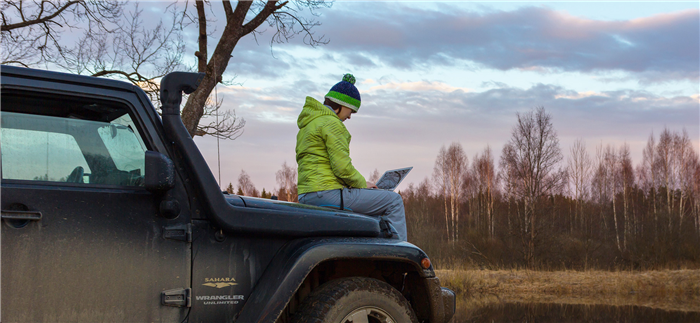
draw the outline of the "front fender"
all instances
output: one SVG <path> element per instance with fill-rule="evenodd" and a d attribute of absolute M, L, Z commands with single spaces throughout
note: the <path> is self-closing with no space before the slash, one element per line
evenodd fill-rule
<path fill-rule="evenodd" d="M 436 277 L 432 267 L 424 269 L 420 266 L 421 260 L 428 256 L 420 249 L 409 243 L 393 239 L 359 238 L 319 238 L 315 239 L 301 239 L 292 241 L 280 249 L 263 274 L 242 309 L 237 321 L 244 322 L 275 322 L 287 304 L 309 273 L 320 263 L 328 260 L 343 259 L 364 259 L 398 261 L 408 263 L 414 266 L 421 277 L 428 278 Z"/>

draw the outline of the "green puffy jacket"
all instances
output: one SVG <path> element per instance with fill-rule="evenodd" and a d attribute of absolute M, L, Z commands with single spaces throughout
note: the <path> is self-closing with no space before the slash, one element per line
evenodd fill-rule
<path fill-rule="evenodd" d="M 300 130 L 297 135 L 296 158 L 298 165 L 298 194 L 327 190 L 340 189 L 344 187 L 361 188 L 367 188 L 366 179 L 353 167 L 349 153 L 349 145 L 351 136 L 342 122 L 333 111 L 314 98 L 307 97 L 303 109 L 298 118 L 297 124 Z"/>

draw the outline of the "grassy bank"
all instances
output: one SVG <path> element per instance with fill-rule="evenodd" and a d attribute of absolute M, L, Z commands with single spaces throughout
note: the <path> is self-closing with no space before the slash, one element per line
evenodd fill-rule
<path fill-rule="evenodd" d="M 477 304 L 495 301 L 582 304 L 631 305 L 645 306 L 670 310 L 700 311 L 700 270 L 674 270 L 637 272 L 579 271 L 566 271 L 492 270 L 438 270 L 436 272 L 443 285 L 455 291 L 461 301 Z"/>

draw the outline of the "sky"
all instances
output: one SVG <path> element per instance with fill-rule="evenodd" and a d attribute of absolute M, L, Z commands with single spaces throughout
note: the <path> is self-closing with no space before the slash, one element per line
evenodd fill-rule
<path fill-rule="evenodd" d="M 629 145 L 634 164 L 641 163 L 642 150 L 652 132 L 656 137 L 665 127 L 678 132 L 685 130 L 700 151 L 700 4 L 696 2 L 494 2 L 375 2 L 341 1 L 315 12 L 321 25 L 313 29 L 316 37 L 323 35 L 330 43 L 311 48 L 300 36 L 287 43 L 270 45 L 271 27 L 256 37 L 246 36 L 235 48 L 225 76 L 232 84 L 217 86 L 216 95 L 223 100 L 223 109 L 232 110 L 246 121 L 244 133 L 236 140 L 217 140 L 211 137 L 194 138 L 222 187 L 235 182 L 243 169 L 259 190 L 277 188 L 275 174 L 284 162 L 295 166 L 296 121 L 307 95 L 322 100 L 327 91 L 347 73 L 355 75 L 362 100 L 360 111 L 344 123 L 352 136 L 350 152 L 354 166 L 367 178 L 374 169 L 382 171 L 409 166 L 415 167 L 399 190 L 430 177 L 440 147 L 460 142 L 470 162 L 488 146 L 496 157 L 496 165 L 518 116 L 540 106 L 551 115 L 565 162 L 574 141 L 581 137 L 593 157 L 598 145 Z M 215 3 L 211 10 L 219 30 L 223 30 L 224 13 Z M 192 53 L 196 48 L 196 29 L 185 35 Z M 213 48 L 219 36 L 215 31 L 208 41 Z"/>

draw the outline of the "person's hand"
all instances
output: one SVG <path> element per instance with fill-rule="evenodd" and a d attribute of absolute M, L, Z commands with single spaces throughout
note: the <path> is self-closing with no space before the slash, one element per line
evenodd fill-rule
<path fill-rule="evenodd" d="M 371 189 L 375 189 L 379 188 L 374 184 L 376 183 L 370 182 L 366 182 L 367 184 L 367 188 Z"/>

